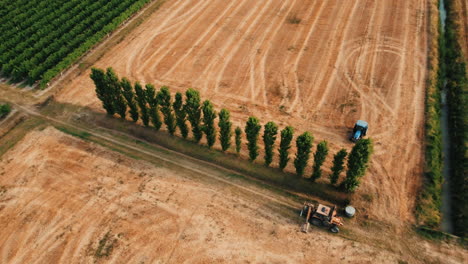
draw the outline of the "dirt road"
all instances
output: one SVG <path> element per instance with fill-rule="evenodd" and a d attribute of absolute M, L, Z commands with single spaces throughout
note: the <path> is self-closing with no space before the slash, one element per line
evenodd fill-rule
<path fill-rule="evenodd" d="M 426 243 L 414 243 L 409 251 L 404 244 L 396 247 L 404 251 L 398 252 L 391 248 L 386 249 L 344 239 L 319 230 L 314 230 L 314 235 L 299 233 L 296 213 L 276 203 L 257 195 L 218 181 L 207 180 L 203 175 L 194 175 L 191 171 L 133 160 L 93 144 L 66 135 L 52 128 L 32 132 L 12 149 L 3 155 L 0 166 L 0 263 L 71 263 L 93 263 L 101 261 L 108 263 L 214 263 L 244 262 L 265 263 L 307 263 L 313 259 L 315 263 L 345 262 L 352 263 L 394 263 L 400 260 L 413 262 L 436 261 L 460 262 L 467 256 L 465 252 L 442 246 L 437 248 Z M 415 244 L 418 254 L 411 254 Z M 262 190 L 267 196 L 272 195 L 268 190 Z"/>
<path fill-rule="evenodd" d="M 255 115 L 265 122 L 273 120 L 283 126 L 290 124 L 300 132 L 310 130 L 318 140 L 329 140 L 333 153 L 342 147 L 350 148 L 351 144 L 347 141 L 349 130 L 357 119 L 364 119 L 370 123 L 370 135 L 375 141 L 375 152 L 370 169 L 358 194 L 367 194 L 373 202 L 366 206 L 370 215 L 397 225 L 414 221 L 413 211 L 417 192 L 422 180 L 422 147 L 425 77 L 426 72 L 428 4 L 425 0 L 345 1 L 287 0 L 251 1 L 241 0 L 235 1 L 206 0 L 202 1 L 168 1 L 122 42 L 107 52 L 94 66 L 114 68 L 118 74 L 140 82 L 169 85 L 172 91 L 183 91 L 190 87 L 197 88 L 218 107 L 231 109 L 235 124 L 242 124 L 249 115 Z M 66 85 L 57 98 L 61 101 L 89 106 L 102 112 L 88 76 L 88 71 Z"/>

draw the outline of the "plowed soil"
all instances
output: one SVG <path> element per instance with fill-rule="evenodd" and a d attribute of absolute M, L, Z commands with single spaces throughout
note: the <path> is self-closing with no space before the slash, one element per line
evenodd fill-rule
<path fill-rule="evenodd" d="M 390 249 L 344 239 L 313 227 L 310 234 L 299 233 L 298 216 L 257 195 L 248 194 L 237 188 L 213 181 L 201 182 L 185 172 L 130 159 L 119 154 L 110 152 L 100 146 L 71 137 L 52 128 L 31 132 L 11 150 L 4 154 L 0 162 L 0 263 L 94 263 L 103 261 L 107 263 L 323 263 L 397 263 L 398 259 L 412 262 L 436 262 L 457 263 L 466 258 L 466 252 L 452 249 L 444 245 L 434 247 L 425 242 L 419 243 L 406 242 L 401 244 L 398 240 L 385 241 L 394 245 Z"/>
<path fill-rule="evenodd" d="M 112 66 L 119 75 L 145 83 L 170 86 L 172 91 L 184 91 L 191 86 L 200 90 L 203 97 L 211 100 L 218 108 L 225 107 L 231 111 L 236 124 L 243 124 L 249 115 L 254 115 L 264 122 L 274 120 L 283 127 L 289 124 L 296 128 L 297 134 L 307 130 L 312 132 L 317 140 L 329 140 L 333 154 L 341 147 L 352 148 L 347 138 L 356 119 L 367 120 L 370 125 L 369 136 L 375 141 L 375 151 L 370 168 L 355 198 L 365 193 L 370 204 L 363 205 L 371 216 L 398 225 L 405 222 L 414 222 L 414 207 L 418 189 L 422 181 L 423 154 L 422 150 L 425 85 L 428 37 L 428 1 L 384 0 L 343 1 L 339 0 L 316 1 L 278 0 L 256 1 L 187 0 L 183 1 L 168 1 L 158 10 L 120 43 L 108 51 L 94 66 L 104 68 Z M 67 84 L 57 97 L 59 101 L 83 105 L 102 111 L 87 71 Z"/>

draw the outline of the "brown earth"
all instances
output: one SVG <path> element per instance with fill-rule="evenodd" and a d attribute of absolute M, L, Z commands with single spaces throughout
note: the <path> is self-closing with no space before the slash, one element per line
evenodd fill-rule
<path fill-rule="evenodd" d="M 397 226 L 406 223 L 414 223 L 415 198 L 422 181 L 424 105 L 428 38 L 429 2 L 424 0 L 409 1 L 403 0 L 324 1 L 310 0 L 226 1 L 216 0 L 188 1 L 168 1 L 120 43 L 108 51 L 94 66 L 103 68 L 112 66 L 120 76 L 146 83 L 171 86 L 172 91 L 184 91 L 191 86 L 200 90 L 203 98 L 210 99 L 218 108 L 225 107 L 231 111 L 236 124 L 243 124 L 249 115 L 254 115 L 264 122 L 272 120 L 280 124 L 281 128 L 289 124 L 296 128 L 297 134 L 307 130 L 312 132 L 317 140 L 329 140 L 333 154 L 341 147 L 349 149 L 353 146 L 347 140 L 351 128 L 357 119 L 367 120 L 370 125 L 369 136 L 375 141 L 375 150 L 370 168 L 356 197 L 366 194 L 367 200 L 374 200 L 368 207 L 368 214 Z M 57 96 L 59 101 L 83 105 L 102 111 L 100 104 L 94 93 L 88 70 L 65 86 Z M 300 23 L 294 23 L 294 18 L 300 19 Z M 332 160 L 328 157 L 327 168 Z"/>
<path fill-rule="evenodd" d="M 299 232 L 298 215 L 256 192 L 273 195 L 270 191 L 259 189 L 254 193 L 220 182 L 204 179 L 205 175 L 196 175 L 180 169 L 153 165 L 110 152 L 100 146 L 71 137 L 50 127 L 40 131 L 31 132 L 13 148 L 3 155 L 0 164 L 0 263 L 94 263 L 103 261 L 110 263 L 318 263 L 396 263 L 400 260 L 412 263 L 462 263 L 467 257 L 467 252 L 444 244 L 435 246 L 426 242 L 395 238 L 395 234 L 387 233 L 383 244 L 369 244 L 345 239 L 317 229 L 308 234 Z"/>

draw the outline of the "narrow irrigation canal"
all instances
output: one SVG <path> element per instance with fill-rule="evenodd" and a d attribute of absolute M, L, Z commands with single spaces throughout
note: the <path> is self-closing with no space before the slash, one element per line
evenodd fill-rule
<path fill-rule="evenodd" d="M 443 172 L 444 182 L 442 190 L 442 231 L 449 233 L 453 233 L 452 208 L 451 200 L 450 175 L 450 152 L 449 119 L 449 113 L 447 97 L 446 85 L 446 81 L 444 79 L 444 85 L 441 90 L 441 119 L 442 141 L 443 163 Z M 447 14 L 444 3 L 444 0 L 440 0 L 439 9 L 440 18 L 441 24 L 442 29 L 440 33 L 443 34 L 445 33 L 446 25 L 446 20 Z M 444 63 L 441 59 L 440 63 Z"/>

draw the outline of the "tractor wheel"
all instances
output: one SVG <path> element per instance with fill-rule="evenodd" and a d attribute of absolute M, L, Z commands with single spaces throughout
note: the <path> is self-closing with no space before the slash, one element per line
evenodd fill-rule
<path fill-rule="evenodd" d="M 331 232 L 334 233 L 338 233 L 339 232 L 339 228 L 336 226 L 332 226 L 330 229 Z"/>
<path fill-rule="evenodd" d="M 314 226 L 322 226 L 322 222 L 321 220 L 316 218 L 312 218 L 311 221 Z"/>

